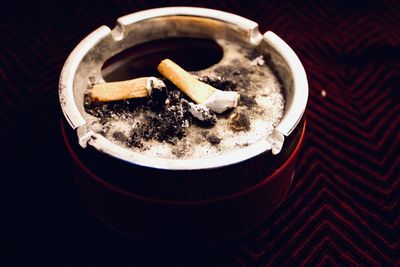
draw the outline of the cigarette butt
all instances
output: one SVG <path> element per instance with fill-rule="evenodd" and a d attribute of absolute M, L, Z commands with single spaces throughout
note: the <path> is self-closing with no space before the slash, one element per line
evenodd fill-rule
<path fill-rule="evenodd" d="M 214 112 L 221 113 L 230 108 L 236 107 L 240 96 L 239 93 L 230 91 L 222 91 L 198 80 L 196 76 L 190 74 L 175 63 L 169 59 L 164 59 L 158 66 L 158 71 L 165 77 L 173 83 L 196 103 L 199 104 L 203 104 Z"/>
<path fill-rule="evenodd" d="M 189 73 L 183 69 L 178 65 L 169 59 L 164 59 L 158 66 L 158 71 L 165 77 L 173 83 L 195 102 L 198 104 L 202 103 L 208 99 L 217 89 L 213 87 L 198 80 L 197 77 Z"/>
<path fill-rule="evenodd" d="M 92 100 L 101 102 L 105 102 L 121 100 L 135 98 L 140 98 L 150 96 L 152 89 L 160 89 L 165 86 L 162 81 L 154 77 L 142 77 L 134 79 L 123 81 L 95 84 L 90 91 L 90 96 Z"/>

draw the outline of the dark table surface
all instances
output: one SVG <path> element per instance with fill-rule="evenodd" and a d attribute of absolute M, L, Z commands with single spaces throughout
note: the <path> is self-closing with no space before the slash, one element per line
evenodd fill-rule
<path fill-rule="evenodd" d="M 400 140 L 399 136 L 400 108 L 400 1 L 251 1 L 160 1 L 156 4 L 143 1 L 17 1 L 0 3 L 0 175 L 0 266 L 275 266 L 320 265 L 359 266 L 400 266 Z M 209 248 L 182 248 L 176 249 L 139 244 L 129 240 L 106 227 L 91 214 L 83 202 L 71 177 L 71 161 L 61 138 L 59 124 L 62 115 L 58 100 L 58 79 L 62 66 L 68 55 L 81 39 L 101 25 L 115 26 L 116 17 L 148 8 L 170 5 L 188 5 L 208 7 L 232 12 L 258 22 L 262 32 L 271 30 L 286 40 L 299 56 L 308 74 L 310 93 L 307 113 L 308 127 L 304 146 L 300 155 L 295 178 L 287 199 L 275 214 L 254 231 L 242 238 L 224 246 Z"/>

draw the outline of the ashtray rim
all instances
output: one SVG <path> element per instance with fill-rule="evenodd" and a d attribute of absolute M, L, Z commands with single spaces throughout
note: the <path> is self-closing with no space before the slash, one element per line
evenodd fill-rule
<path fill-rule="evenodd" d="M 65 124 L 61 121 L 61 131 L 68 150 L 74 161 L 79 167 L 82 170 L 92 179 L 97 183 L 111 191 L 123 196 L 140 201 L 161 205 L 181 206 L 206 205 L 218 203 L 239 198 L 246 195 L 251 195 L 253 192 L 269 183 L 274 179 L 281 176 L 279 175 L 286 170 L 288 166 L 296 159 L 304 141 L 305 132 L 307 127 L 307 120 L 304 119 L 300 135 L 296 145 L 294 149 L 287 159 L 278 167 L 275 172 L 256 183 L 239 191 L 228 195 L 200 200 L 177 200 L 159 199 L 141 195 L 127 191 L 108 182 L 103 179 L 86 166 L 79 158 L 70 143 L 70 141 L 64 128 Z"/>
<path fill-rule="evenodd" d="M 250 41 L 255 43 L 265 41 L 282 56 L 288 65 L 293 79 L 294 94 L 292 103 L 282 119 L 273 132 L 282 140 L 292 132 L 302 118 L 306 106 L 308 95 L 308 85 L 305 71 L 299 59 L 293 50 L 280 38 L 275 34 L 269 31 L 263 35 L 259 32 L 257 23 L 242 17 L 226 12 L 211 9 L 190 7 L 168 7 L 166 8 L 159 8 L 142 11 L 121 17 L 117 21 L 117 26 L 112 30 L 106 26 L 102 26 L 82 40 L 69 56 L 63 68 L 60 79 L 59 88 L 60 103 L 65 116 L 72 128 L 77 130 L 79 144 L 84 148 L 88 143 L 99 151 L 128 162 L 147 167 L 172 170 L 193 170 L 217 168 L 235 164 L 269 151 L 271 148 L 268 142 L 263 140 L 233 152 L 202 159 L 171 159 L 150 157 L 115 144 L 103 136 L 90 129 L 78 108 L 73 94 L 75 73 L 82 59 L 99 40 L 111 34 L 116 41 L 123 37 L 123 29 L 128 25 L 147 19 L 156 18 L 161 16 L 180 15 L 185 16 L 190 15 L 213 19 L 237 25 L 249 32 Z"/>

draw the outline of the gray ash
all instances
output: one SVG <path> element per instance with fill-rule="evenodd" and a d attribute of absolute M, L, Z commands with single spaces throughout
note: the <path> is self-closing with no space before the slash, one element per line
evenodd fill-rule
<path fill-rule="evenodd" d="M 211 128 L 215 126 L 217 119 L 216 121 L 216 117 L 209 117 L 204 120 L 200 120 L 194 117 L 193 116 L 192 123 L 202 128 Z"/>
<path fill-rule="evenodd" d="M 208 131 L 202 131 L 201 134 L 210 144 L 214 146 L 218 145 L 221 141 L 222 139 L 215 134 L 211 133 Z"/>
<path fill-rule="evenodd" d="M 123 132 L 117 131 L 115 131 L 112 136 L 113 136 L 114 139 L 122 143 L 126 143 L 128 140 L 128 139 Z"/>
<path fill-rule="evenodd" d="M 255 99 L 255 96 L 253 96 L 241 95 L 239 102 L 239 105 L 245 106 L 249 108 L 250 109 L 251 109 L 255 106 L 257 106 L 257 103 Z"/>
<path fill-rule="evenodd" d="M 156 98 L 146 98 L 110 103 L 92 103 L 85 98 L 86 118 L 92 130 L 118 145 L 150 157 L 162 159 L 187 159 L 208 158 L 235 151 L 263 140 L 271 141 L 269 134 L 280 120 L 284 112 L 284 87 L 275 73 L 273 64 L 269 62 L 270 57 L 255 52 L 252 45 L 233 43 L 222 39 L 217 42 L 224 48 L 224 56 L 219 63 L 208 68 L 192 72 L 204 82 L 222 91 L 234 91 L 240 93 L 240 99 L 236 108 L 227 110 L 220 114 L 214 114 L 218 119 L 216 123 L 212 120 L 207 124 L 203 121 L 204 114 L 190 110 L 182 99 L 190 100 L 168 80 L 163 80 L 166 86 L 165 91 Z M 258 63 L 256 59 L 262 55 L 264 59 L 264 64 Z"/>
<path fill-rule="evenodd" d="M 259 55 L 260 57 L 260 52 L 256 49 L 250 49 L 252 50 L 248 50 L 245 54 L 244 52 L 246 58 L 249 58 L 247 59 L 252 60 L 258 57 Z"/>
<path fill-rule="evenodd" d="M 172 144 L 176 144 L 177 140 L 181 139 L 182 137 L 186 136 L 186 129 L 189 123 L 187 119 L 185 121 L 183 112 L 178 111 L 178 112 L 165 109 L 164 111 L 158 114 L 151 114 L 147 115 L 142 123 L 138 123 L 135 128 L 131 132 L 131 139 L 129 143 L 132 146 L 139 147 L 143 146 L 142 140 L 156 140 L 160 142 L 167 142 Z"/>
<path fill-rule="evenodd" d="M 158 112 L 162 110 L 165 104 L 166 99 L 167 99 L 169 94 L 168 93 L 167 88 L 163 88 L 162 90 L 154 89 L 152 91 L 151 95 L 149 96 L 147 101 L 146 104 L 150 109 L 151 110 L 155 112 Z"/>
<path fill-rule="evenodd" d="M 233 60 L 231 64 L 232 65 L 227 65 L 219 66 L 215 69 L 216 73 L 224 77 L 229 77 L 243 75 L 247 75 L 252 71 L 248 69 L 243 67 L 242 68 L 240 61 L 236 60 Z"/>
<path fill-rule="evenodd" d="M 242 112 L 240 112 L 233 114 L 230 118 L 229 123 L 229 127 L 235 132 L 244 131 L 248 131 L 250 128 L 250 121 L 249 117 L 246 113 Z"/>
<path fill-rule="evenodd" d="M 250 85 L 250 75 L 251 71 L 245 68 L 240 66 L 240 62 L 236 61 L 232 63 L 234 64 L 228 65 L 220 66 L 215 69 L 215 73 L 219 75 L 221 77 L 226 77 L 221 79 L 223 79 L 229 82 L 233 85 L 230 90 L 233 91 L 240 91 L 244 89 L 247 89 Z M 225 89 L 220 89 L 223 90 Z"/>
<path fill-rule="evenodd" d="M 208 76 L 202 76 L 204 77 L 200 77 L 199 80 L 212 86 L 215 88 L 216 88 L 223 91 L 235 91 L 237 87 L 237 85 L 235 81 L 226 79 L 220 76 L 216 77 L 217 78 L 212 78 Z"/>
<path fill-rule="evenodd" d="M 210 110 L 200 110 L 196 108 L 197 117 L 192 114 L 194 105 L 177 87 L 167 80 L 163 80 L 167 87 L 160 90 L 153 90 L 151 96 L 147 98 L 141 98 L 110 102 L 105 103 L 92 101 L 87 94 L 84 99 L 84 106 L 87 113 L 98 118 L 103 127 L 101 134 L 105 136 L 110 136 L 116 141 L 130 147 L 134 147 L 146 149 L 145 142 L 152 140 L 174 144 L 187 135 L 188 127 L 193 124 L 199 127 L 207 129 L 214 127 L 217 121 L 217 116 Z M 238 84 L 233 79 L 241 80 L 247 78 L 248 70 L 229 66 L 225 66 L 216 73 L 222 76 L 213 77 L 205 76 L 198 79 L 220 90 L 227 91 L 233 91 L 237 90 Z M 229 126 L 235 131 L 247 131 L 250 127 L 250 122 L 248 116 L 243 113 L 239 113 L 231 117 Z M 132 130 L 126 132 L 116 131 L 110 134 L 110 125 L 120 118 L 132 124 Z M 249 107 L 256 105 L 255 99 L 247 96 L 242 96 L 240 104 Z M 220 144 L 221 140 L 218 136 L 206 134 L 205 138 L 213 146 Z M 140 116 L 140 122 L 134 120 Z M 228 78 L 223 78 L 224 74 Z M 230 112 L 226 112 L 228 117 Z M 197 118 L 199 115 L 202 119 Z"/>
<path fill-rule="evenodd" d="M 130 134 L 130 138 L 127 143 L 128 146 L 132 147 L 143 148 L 143 133 L 142 131 L 138 131 L 132 130 Z"/>
<path fill-rule="evenodd" d="M 136 127 L 131 131 L 131 140 L 129 144 L 136 147 L 142 147 L 143 145 L 141 140 L 156 140 L 160 142 L 167 142 L 172 144 L 176 144 L 177 140 L 182 139 L 186 134 L 186 130 L 190 125 L 192 118 L 190 113 L 187 108 L 187 106 L 182 104 L 181 100 L 183 95 L 180 91 L 176 90 L 168 92 L 167 97 L 162 105 L 161 103 L 155 108 L 159 112 L 152 112 L 149 109 L 141 123 L 137 123 Z"/>
<path fill-rule="evenodd" d="M 90 97 L 86 94 L 84 102 L 84 106 L 87 113 L 100 119 L 99 122 L 103 125 L 103 129 L 108 128 L 108 122 L 120 117 L 125 119 L 130 118 L 133 122 L 133 118 L 139 114 L 145 114 L 142 121 L 136 124 L 127 137 L 123 132 L 116 131 L 111 136 L 117 141 L 125 144 L 128 146 L 142 148 L 144 147 L 143 141 L 156 140 L 160 142 L 165 142 L 175 144 L 187 134 L 187 129 L 191 124 L 195 124 L 200 127 L 207 128 L 213 127 L 216 122 L 216 115 L 210 111 L 203 121 L 194 117 L 189 110 L 189 103 L 186 96 L 178 89 L 170 83 L 166 82 L 168 87 L 161 90 L 153 90 L 152 95 L 147 98 L 143 98 L 118 101 L 104 103 L 91 101 Z M 107 135 L 107 133 L 102 131 L 102 134 Z"/>
<path fill-rule="evenodd" d="M 85 95 L 84 100 L 84 107 L 86 112 L 91 115 L 100 118 L 104 120 L 116 115 L 121 115 L 125 113 L 132 113 L 141 105 L 142 99 L 138 99 L 118 101 L 108 102 L 107 103 L 92 101 L 91 100 L 89 95 Z"/>
<path fill-rule="evenodd" d="M 208 137 L 207 135 L 207 140 L 210 144 L 214 145 L 218 145 L 221 141 L 221 138 L 217 137 L 219 136 L 213 135 L 209 135 Z"/>

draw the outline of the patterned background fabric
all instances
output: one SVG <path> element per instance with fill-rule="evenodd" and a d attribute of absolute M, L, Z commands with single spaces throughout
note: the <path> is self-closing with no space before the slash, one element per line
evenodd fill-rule
<path fill-rule="evenodd" d="M 359 266 L 400 266 L 400 93 L 400 1 L 394 1 L 242 1 L 160 1 L 153 3 L 142 1 L 22 1 L 3 1 L 0 5 L 0 141 L 0 174 L 0 266 L 271 266 L 312 266 L 316 265 Z M 310 93 L 307 113 L 308 127 L 293 185 L 284 203 L 272 216 L 253 232 L 226 246 L 210 248 L 175 248 L 154 247 L 135 243 L 109 229 L 95 218 L 84 204 L 71 177 L 71 161 L 61 138 L 59 124 L 62 115 L 58 100 L 58 80 L 61 69 L 68 55 L 82 38 L 101 25 L 114 26 L 117 17 L 144 9 L 172 5 L 187 5 L 208 7 L 232 12 L 258 22 L 262 33 L 270 29 L 284 39 L 298 54 L 308 74 Z"/>

